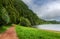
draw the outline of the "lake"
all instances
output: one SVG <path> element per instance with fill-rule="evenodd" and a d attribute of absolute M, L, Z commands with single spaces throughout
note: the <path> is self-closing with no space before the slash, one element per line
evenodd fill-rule
<path fill-rule="evenodd" d="M 40 25 L 34 26 L 39 29 L 50 30 L 60 31 L 60 24 L 42 24 L 44 25 Z"/>

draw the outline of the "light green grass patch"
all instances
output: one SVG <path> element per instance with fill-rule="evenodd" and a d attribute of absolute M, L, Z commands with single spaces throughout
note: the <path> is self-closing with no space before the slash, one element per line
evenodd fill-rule
<path fill-rule="evenodd" d="M 19 38 L 20 39 L 60 39 L 60 33 L 50 32 L 52 31 L 41 30 L 33 28 L 26 27 L 18 26 L 18 24 L 16 27 L 16 31 Z"/>
<path fill-rule="evenodd" d="M 3 26 L 1 27 L 0 28 L 0 34 L 5 32 L 7 29 L 8 28 L 11 26 Z"/>

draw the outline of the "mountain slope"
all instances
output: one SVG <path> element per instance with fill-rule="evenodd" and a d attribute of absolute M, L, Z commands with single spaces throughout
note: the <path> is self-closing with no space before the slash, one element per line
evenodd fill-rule
<path fill-rule="evenodd" d="M 0 25 L 12 24 L 16 24 L 25 25 L 27 26 L 28 23 L 28 26 L 39 24 L 39 22 L 36 22 L 40 19 L 38 17 L 35 13 L 34 14 L 32 10 L 30 10 L 26 4 L 20 0 L 0 0 Z M 22 24 L 22 23 L 23 23 L 24 24 Z"/>
<path fill-rule="evenodd" d="M 60 22 L 53 21 L 49 22 L 51 21 L 46 21 L 42 19 L 39 18 L 33 11 L 29 9 L 27 5 L 23 2 L 21 1 L 23 0 L 0 0 L 0 25 L 5 25 L 9 24 L 7 25 L 12 24 L 17 24 L 25 26 L 30 26 L 34 25 L 43 24 L 56 23 L 60 23 Z"/>

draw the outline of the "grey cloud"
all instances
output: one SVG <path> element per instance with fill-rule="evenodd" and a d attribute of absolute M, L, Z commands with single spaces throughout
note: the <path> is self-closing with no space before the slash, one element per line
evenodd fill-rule
<path fill-rule="evenodd" d="M 35 1 L 33 0 L 23 0 L 29 7 L 31 9 L 41 18 L 48 20 L 60 20 L 60 0 L 50 0 L 50 2 L 48 2 L 45 4 L 41 5 L 37 5 L 33 3 Z M 38 1 L 39 0 L 37 0 L 37 1 Z"/>

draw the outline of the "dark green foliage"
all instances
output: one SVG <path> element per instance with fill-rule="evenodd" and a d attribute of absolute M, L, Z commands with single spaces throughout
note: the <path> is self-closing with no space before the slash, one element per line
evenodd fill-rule
<path fill-rule="evenodd" d="M 13 24 L 19 24 L 20 22 L 20 25 L 28 26 L 33 25 L 40 24 L 36 21 L 40 19 L 36 16 L 36 14 L 32 12 L 34 11 L 31 11 L 25 3 L 20 0 L 0 0 L 0 25 Z"/>
<path fill-rule="evenodd" d="M 20 23 L 21 25 L 30 26 L 30 25 L 38 25 L 38 24 L 51 23 L 51 22 L 47 22 L 38 18 L 38 16 L 34 12 L 28 8 L 28 6 L 24 2 L 22 2 L 22 0 L 0 0 L 0 25 L 7 25 L 7 24 L 19 24 Z M 21 18 L 22 16 L 23 18 Z M 20 19 L 22 19 L 21 21 Z M 25 18 L 23 19 L 23 18 Z M 54 22 L 53 23 L 54 23 Z"/>
<path fill-rule="evenodd" d="M 26 18 L 22 17 L 20 19 L 20 23 L 18 24 L 25 26 L 31 26 L 31 25 L 30 21 Z"/>

